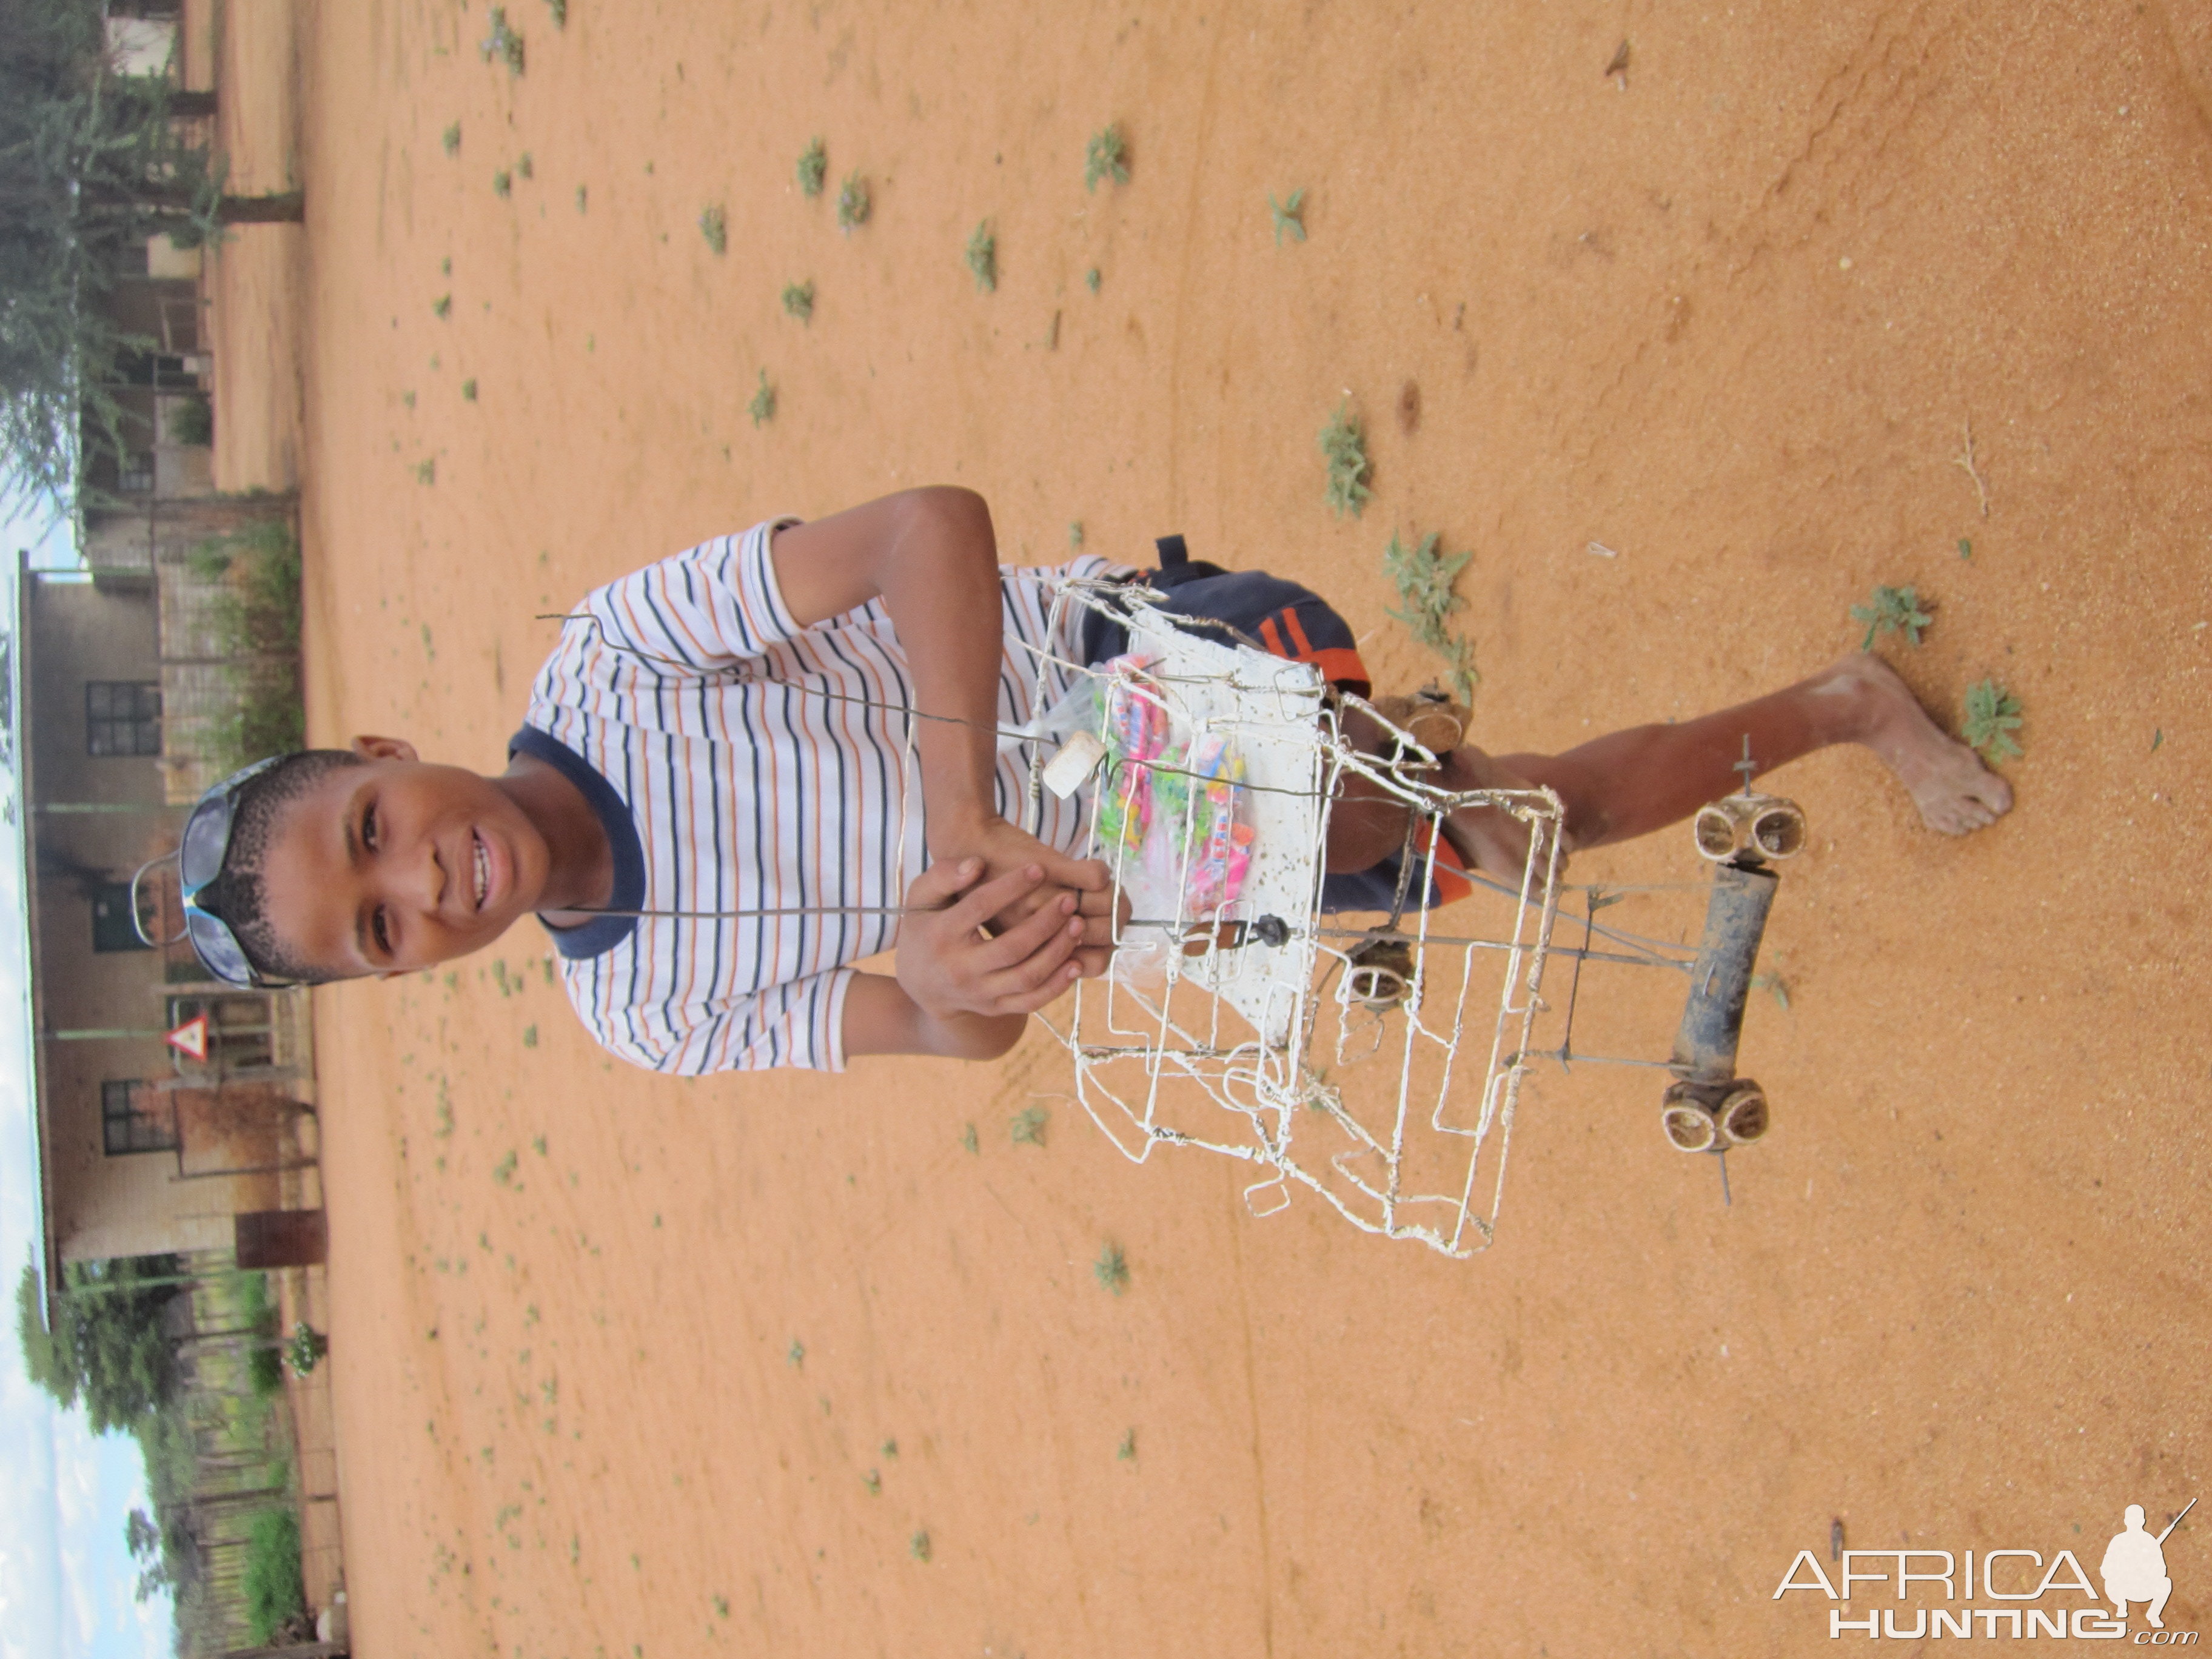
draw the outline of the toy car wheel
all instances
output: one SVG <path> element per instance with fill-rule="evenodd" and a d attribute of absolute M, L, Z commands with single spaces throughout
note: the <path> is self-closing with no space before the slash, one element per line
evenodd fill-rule
<path fill-rule="evenodd" d="M 1730 1088 L 1716 1109 L 1715 1115 L 1720 1137 L 1728 1146 L 1746 1146 L 1761 1138 L 1771 1125 L 1768 1101 L 1759 1084 L 1741 1079 Z"/>

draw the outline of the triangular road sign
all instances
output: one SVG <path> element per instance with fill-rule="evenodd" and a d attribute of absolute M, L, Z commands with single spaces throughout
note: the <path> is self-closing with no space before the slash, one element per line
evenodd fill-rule
<path fill-rule="evenodd" d="M 208 1058 L 209 1032 L 209 1018 L 203 1012 L 166 1034 L 164 1040 L 168 1046 L 195 1060 L 204 1062 Z"/>

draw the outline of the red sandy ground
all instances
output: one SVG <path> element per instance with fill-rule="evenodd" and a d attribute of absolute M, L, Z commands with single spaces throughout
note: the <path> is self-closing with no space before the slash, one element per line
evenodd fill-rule
<path fill-rule="evenodd" d="M 2212 441 L 2212 12 L 2174 3 L 1177 7 L 664 5 L 511 3 L 527 73 L 484 63 L 485 9 L 386 1 L 297 13 L 297 158 L 309 219 L 295 240 L 313 733 L 406 732 L 434 755 L 495 769 L 557 610 L 590 585 L 712 533 L 934 479 L 985 490 L 1010 559 L 1060 557 L 1077 519 L 1091 548 L 1139 559 L 1158 531 L 1334 594 L 1394 684 L 1431 672 L 1384 608 L 1379 554 L 1394 529 L 1475 551 L 1462 585 L 1483 665 L 1479 740 L 1540 748 L 1741 698 L 1832 658 L 1874 584 L 1917 582 L 1937 617 L 1923 648 L 1882 647 L 1946 718 L 1990 674 L 2027 705 L 2014 817 L 1964 844 L 1929 835 L 1869 757 L 1823 755 L 1784 775 L 1816 837 L 1784 882 L 1768 945 L 1792 1000 L 1754 1006 L 1745 1054 L 1779 1118 L 1721 1206 L 1713 1168 L 1661 1144 L 1650 1073 L 1545 1075 L 1523 1109 L 1498 1246 L 1468 1265 L 1358 1235 L 1310 1200 L 1263 1223 L 1242 1213 L 1237 1170 L 1194 1153 L 1131 1168 L 1061 1099 L 1042 1150 L 1011 1143 L 1006 1123 L 1067 1070 L 1041 1036 L 999 1066 L 875 1063 L 839 1078 L 657 1081 L 600 1059 L 544 977 L 534 931 L 448 976 L 320 994 L 335 1391 L 356 1650 L 387 1654 L 1789 1654 L 1826 1644 L 1825 1600 L 1770 1595 L 1799 1547 L 2024 1547 L 2097 1559 L 2130 1500 L 2160 1519 L 2207 1482 L 2204 1000 Z M 1314 434 L 1346 394 L 1370 430 L 1376 496 L 1358 520 L 1328 515 Z M 813 136 L 874 185 L 874 216 L 849 237 L 792 179 Z M 2177 1630 L 2212 1612 L 2212 1559 L 2195 1516 L 2167 1543 Z M 1577 864 L 1583 879 L 1693 878 L 1680 833 Z M 1111 120 L 1129 136 L 1130 183 L 1085 192 L 1085 141 Z M 1662 997 L 1618 1004 L 1627 1041 L 1662 1053 L 1672 1027 Z M 999 291 L 977 294 L 961 248 L 981 218 L 998 233 Z M 1276 246 L 1266 198 L 1304 188 L 1309 241 Z M 1109 1240 L 1127 1252 L 1127 1294 L 1102 1291 L 1091 1265 Z M 230 7 L 241 41 L 284 27 L 282 8 Z M 781 314 L 783 283 L 813 280 L 811 326 Z M 757 430 L 744 408 L 765 367 L 779 409 Z M 1989 507 L 1954 460 L 1969 421 Z M 727 212 L 725 256 L 696 228 L 708 204 Z M 1601 73 L 1624 33 L 1634 42 L 1625 90 Z"/>

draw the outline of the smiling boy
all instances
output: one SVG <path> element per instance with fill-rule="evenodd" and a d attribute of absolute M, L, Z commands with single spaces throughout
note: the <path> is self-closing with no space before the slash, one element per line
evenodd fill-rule
<path fill-rule="evenodd" d="M 1052 614 L 1050 578 L 1127 574 L 1095 556 L 1042 574 L 1000 568 L 988 509 L 972 491 L 913 489 L 809 523 L 777 519 L 653 564 L 589 594 L 541 672 L 500 775 L 422 762 L 404 739 L 373 737 L 262 764 L 212 790 L 189 821 L 179 857 L 191 940 L 212 972 L 241 983 L 418 971 L 489 945 L 527 912 L 548 926 L 572 1004 L 602 1045 L 646 1068 L 685 1073 L 792 1065 L 835 1070 L 863 1054 L 995 1057 L 1017 1042 L 1028 1014 L 1107 965 L 1112 930 L 1107 868 L 1083 858 L 1085 800 L 1045 799 L 1036 836 L 1011 822 L 1027 793 L 1024 763 L 996 740 L 1057 700 L 1102 647 Z M 1893 672 L 1862 653 L 1783 691 L 1694 721 L 1620 732 L 1558 757 L 1451 752 L 1439 780 L 1452 789 L 1540 784 L 1561 796 L 1570 849 L 1617 842 L 1678 821 L 1729 789 L 1744 736 L 1764 771 L 1838 741 L 1868 745 L 1901 777 L 1932 828 L 1965 834 L 2008 809 L 2007 787 L 1934 726 Z M 1366 679 L 1343 623 L 1313 594 L 1262 575 L 1189 568 L 1170 607 L 1235 622 L 1363 692 Z M 1402 846 L 1403 815 L 1378 803 L 1346 800 L 1334 815 L 1328 861 L 1343 908 L 1362 908 L 1356 878 Z M 1517 875 L 1526 832 L 1500 812 L 1455 814 L 1439 854 Z M 852 965 L 895 949 L 893 975 Z"/>

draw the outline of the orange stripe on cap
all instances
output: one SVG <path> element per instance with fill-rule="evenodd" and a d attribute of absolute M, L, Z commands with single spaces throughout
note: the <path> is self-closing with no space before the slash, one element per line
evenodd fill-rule
<path fill-rule="evenodd" d="M 1371 678 L 1356 647 L 1328 647 L 1315 653 L 1307 659 L 1320 670 L 1325 678 L 1333 684 L 1354 685 L 1361 694 L 1371 684 Z"/>
<path fill-rule="evenodd" d="M 1373 682 L 1356 647 L 1313 647 L 1295 609 L 1287 606 L 1274 616 L 1262 619 L 1258 627 L 1260 638 L 1271 654 L 1316 666 L 1328 683 L 1352 686 L 1363 694 Z M 1286 648 L 1282 634 L 1287 630 L 1297 649 Z"/>

